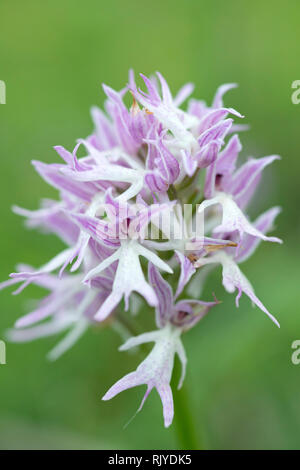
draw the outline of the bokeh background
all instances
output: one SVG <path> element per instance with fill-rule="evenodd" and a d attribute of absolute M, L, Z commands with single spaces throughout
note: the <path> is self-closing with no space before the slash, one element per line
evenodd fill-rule
<path fill-rule="evenodd" d="M 159 69 L 175 91 L 188 80 L 196 84 L 195 97 L 211 100 L 218 85 L 227 82 L 239 82 L 239 88 L 226 94 L 226 104 L 236 108 L 244 114 L 252 129 L 242 135 L 243 157 L 279 154 L 284 158 L 266 170 L 260 194 L 252 208 L 253 217 L 275 204 L 284 208 L 277 221 L 277 235 L 285 240 L 284 246 L 264 244 L 242 268 L 256 287 L 258 295 L 281 323 L 280 331 L 244 297 L 238 310 L 234 307 L 234 297 L 226 294 L 220 284 L 220 270 L 210 280 L 207 293 L 214 290 L 223 303 L 183 339 L 189 360 L 186 386 L 197 429 L 204 437 L 206 447 L 213 449 L 300 449 L 300 367 L 291 363 L 291 342 L 300 338 L 299 291 L 299 237 L 300 107 L 291 103 L 291 82 L 300 78 L 298 46 L 300 42 L 299 26 L 300 4 L 297 0 L 286 2 L 172 0 L 156 1 L 88 0 L 14 1 L 2 0 L 0 4 L 1 80 L 6 80 L 8 104 L 0 106 L 1 184 L 0 188 L 1 220 L 0 268 L 1 280 L 5 280 L 19 260 L 39 266 L 63 247 L 56 238 L 24 229 L 23 220 L 11 213 L 11 205 L 15 203 L 32 209 L 37 208 L 40 197 L 55 197 L 56 193 L 35 174 L 29 160 L 58 161 L 52 146 L 60 144 L 72 149 L 77 138 L 86 136 L 93 130 L 89 112 L 91 104 L 103 105 L 102 81 L 119 90 L 126 83 L 129 66 L 147 75 Z M 113 382 L 137 366 L 139 358 L 116 351 L 121 340 L 113 329 L 97 329 L 86 334 L 75 347 L 56 363 L 48 363 L 44 356 L 59 338 L 47 339 L 24 345 L 7 344 L 7 365 L 0 365 L 0 448 L 36 448 L 149 449 L 180 448 L 175 425 L 168 430 L 163 429 L 160 401 L 156 392 L 152 392 L 143 409 L 125 430 L 124 425 L 135 412 L 144 391 L 140 388 L 125 392 L 110 402 L 102 402 L 100 398 Z M 12 297 L 9 291 L 1 292 L 0 338 L 21 314 L 26 313 L 29 299 L 43 295 L 31 286 L 20 296 Z M 153 315 L 146 311 L 139 320 L 149 327 L 153 326 Z"/>

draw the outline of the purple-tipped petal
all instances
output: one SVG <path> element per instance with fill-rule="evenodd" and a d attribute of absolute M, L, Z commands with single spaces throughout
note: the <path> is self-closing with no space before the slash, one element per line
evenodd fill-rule
<path fill-rule="evenodd" d="M 158 300 L 158 305 L 156 309 L 156 322 L 159 327 L 165 326 L 170 317 L 172 313 L 173 303 L 173 295 L 172 290 L 169 284 L 164 280 L 159 272 L 155 266 L 150 262 L 148 268 L 148 273 L 149 281 L 154 290 Z"/>
<path fill-rule="evenodd" d="M 231 174 L 235 171 L 235 166 L 238 155 L 242 148 L 239 137 L 237 135 L 233 135 L 225 148 L 221 153 L 218 159 L 217 166 L 217 173 L 221 175 L 227 174 Z"/>
<path fill-rule="evenodd" d="M 99 150 L 107 150 L 117 145 L 117 140 L 111 123 L 104 114 L 101 110 L 94 106 L 91 111 L 92 117 L 95 127 L 95 132 L 98 146 Z"/>
<path fill-rule="evenodd" d="M 172 105 L 173 101 L 173 99 L 168 85 L 166 81 L 162 75 L 158 72 L 157 71 L 157 75 L 159 79 L 161 85 L 163 101 L 168 105 Z"/>
<path fill-rule="evenodd" d="M 225 136 L 226 136 L 232 125 L 233 120 L 231 119 L 227 119 L 213 126 L 206 131 L 202 133 L 198 139 L 198 143 L 200 147 L 206 145 L 213 140 L 223 140 Z"/>
<path fill-rule="evenodd" d="M 219 150 L 222 144 L 222 141 L 218 141 L 216 140 L 208 143 L 208 144 L 201 148 L 201 150 L 195 155 L 195 159 L 197 162 L 197 166 L 200 168 L 205 168 L 212 164 L 217 158 Z"/>
<path fill-rule="evenodd" d="M 258 159 L 251 159 L 247 162 L 237 171 L 229 183 L 224 186 L 224 190 L 231 193 L 237 198 L 242 198 L 245 193 L 251 188 L 253 181 L 255 181 L 257 176 L 264 170 L 264 168 L 272 163 L 276 160 L 280 159 L 280 157 L 275 155 Z"/>
<path fill-rule="evenodd" d="M 70 180 L 71 179 L 64 175 L 60 172 L 64 169 L 64 165 L 48 164 L 36 161 L 31 161 L 37 171 L 42 177 L 42 178 L 52 186 L 60 190 L 65 191 L 80 199 L 84 201 L 90 201 L 96 191 L 95 187 L 88 185 L 83 186 L 74 181 Z M 67 172 L 67 167 L 65 167 L 65 168 Z"/>
<path fill-rule="evenodd" d="M 194 88 L 194 84 L 190 83 L 187 83 L 179 90 L 177 94 L 174 98 L 173 103 L 176 105 L 174 106 L 179 106 L 193 93 L 195 86 Z"/>
<path fill-rule="evenodd" d="M 228 114 L 232 114 L 240 118 L 244 117 L 243 116 L 232 108 L 221 108 L 217 109 L 213 109 L 204 115 L 200 122 L 198 130 L 199 135 L 206 131 L 210 128 L 218 123 L 224 119 Z"/>
<path fill-rule="evenodd" d="M 175 299 L 181 294 L 185 286 L 189 281 L 192 276 L 195 272 L 196 270 L 188 258 L 178 251 L 175 252 L 180 265 L 180 277 L 178 282 L 177 289 L 175 295 Z"/>
<path fill-rule="evenodd" d="M 238 85 L 235 83 L 231 83 L 229 84 L 225 84 L 220 86 L 217 91 L 214 98 L 212 106 L 214 108 L 219 108 L 223 106 L 223 97 L 228 91 L 237 87 Z"/>
<path fill-rule="evenodd" d="M 189 177 L 193 176 L 197 168 L 197 161 L 190 153 L 190 152 L 182 150 L 181 154 L 182 156 L 183 167 L 186 173 Z"/>
<path fill-rule="evenodd" d="M 164 424 L 166 428 L 170 426 L 173 420 L 174 414 L 174 407 L 172 391 L 170 386 L 167 382 L 166 384 L 162 383 L 163 384 L 158 384 L 157 387 L 156 387 L 162 402 L 163 408 Z"/>
<path fill-rule="evenodd" d="M 75 223 L 97 241 L 104 242 L 110 246 L 115 247 L 119 246 L 119 242 L 118 237 L 119 233 L 118 231 L 118 227 L 111 225 L 106 222 L 95 217 L 88 216 L 83 214 L 70 214 L 70 216 Z"/>
<path fill-rule="evenodd" d="M 138 376 L 137 372 L 133 372 L 128 374 L 121 379 L 112 386 L 105 394 L 102 398 L 104 401 L 112 399 L 112 398 L 120 393 L 125 390 L 142 384 L 143 383 L 141 377 Z"/>

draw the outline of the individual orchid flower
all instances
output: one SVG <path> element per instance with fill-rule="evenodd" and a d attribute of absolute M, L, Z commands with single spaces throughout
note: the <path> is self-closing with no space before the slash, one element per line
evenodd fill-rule
<path fill-rule="evenodd" d="M 134 224 L 135 229 L 134 233 L 138 233 L 137 226 L 139 226 L 139 231 L 143 231 L 154 215 L 169 208 L 169 204 L 159 205 L 154 209 L 146 207 L 141 210 L 139 214 L 128 223 L 128 214 L 130 214 L 130 205 L 123 216 L 126 220 L 126 232 L 123 237 L 112 241 L 120 246 L 108 257 L 86 274 L 84 281 L 87 282 L 97 276 L 105 269 L 117 261 L 118 263 L 111 293 L 100 308 L 95 317 L 96 320 L 103 321 L 119 303 L 123 296 L 125 300 L 125 310 L 127 310 L 129 305 L 129 297 L 132 292 L 135 291 L 141 294 L 151 306 L 157 306 L 157 298 L 152 288 L 145 279 L 139 259 L 142 256 L 164 271 L 171 273 L 173 272 L 169 265 L 160 258 L 155 252 L 150 250 L 141 244 L 139 240 L 124 236 L 132 232 L 131 225 Z M 105 236 L 109 237 L 109 230 L 104 236 L 104 240 L 100 235 L 103 231 L 101 228 L 102 221 L 89 216 L 76 214 L 72 216 L 79 226 L 83 230 L 99 242 L 105 241 Z M 110 196 L 111 208 L 115 204 Z M 107 242 L 110 243 L 111 238 L 106 238 Z"/>
<path fill-rule="evenodd" d="M 279 158 L 278 156 L 271 156 L 258 159 L 250 159 L 235 172 L 235 164 L 238 154 L 241 149 L 240 142 L 236 135 L 232 137 L 227 146 L 220 154 L 217 160 L 211 165 L 207 171 L 205 187 L 205 193 L 207 197 L 214 196 L 203 201 L 197 211 L 202 212 L 207 208 L 216 205 L 220 205 L 222 212 L 222 220 L 220 224 L 214 228 L 213 233 L 221 235 L 229 233 L 238 232 L 240 237 L 241 242 L 245 233 L 267 241 L 282 243 L 280 239 L 276 237 L 267 237 L 250 223 L 243 211 L 244 208 L 249 201 L 261 177 L 261 174 L 264 168 Z"/>
<path fill-rule="evenodd" d="M 194 267 L 199 267 L 215 263 L 220 263 L 222 266 L 223 285 L 227 292 L 232 293 L 237 289 L 238 293 L 236 299 L 236 304 L 238 307 L 240 297 L 244 292 L 250 299 L 256 305 L 280 328 L 279 322 L 276 319 L 265 307 L 255 294 L 253 287 L 239 268 L 237 263 L 244 261 L 253 253 L 261 240 L 261 237 L 257 238 L 256 235 L 251 233 L 244 237 L 242 247 L 239 253 L 232 256 L 228 253 L 224 252 L 219 252 L 198 261 L 194 264 Z M 272 229 L 273 223 L 280 210 L 279 208 L 275 207 L 261 215 L 254 223 L 254 228 L 263 234 L 271 230 Z"/>
<path fill-rule="evenodd" d="M 169 427 L 172 422 L 174 414 L 174 409 L 172 391 L 170 386 L 175 354 L 178 353 L 184 368 L 186 361 L 185 353 L 180 338 L 180 330 L 168 324 L 163 329 L 143 334 L 134 338 L 130 338 L 124 345 L 120 347 L 121 351 L 149 342 L 155 342 L 155 346 L 147 357 L 138 367 L 136 371 L 128 374 L 113 385 L 102 398 L 104 400 L 109 400 L 124 390 L 140 385 L 147 385 L 147 389 L 138 411 L 141 410 L 147 397 L 153 388 L 156 388 L 160 396 L 163 406 L 164 421 L 165 427 Z"/>
<path fill-rule="evenodd" d="M 202 202 L 198 209 L 199 213 L 200 212 L 209 207 L 216 204 L 220 204 L 222 208 L 222 223 L 213 229 L 215 234 L 231 233 L 237 231 L 240 236 L 241 241 L 245 233 L 259 238 L 266 241 L 281 243 L 283 241 L 276 237 L 268 237 L 265 235 L 252 224 L 249 221 L 242 211 L 239 208 L 231 196 L 224 193 L 219 193 L 213 198 Z"/>
<path fill-rule="evenodd" d="M 121 352 L 145 343 L 154 342 L 155 344 L 151 352 L 135 371 L 126 375 L 111 387 L 101 399 L 109 400 L 124 390 L 140 385 L 147 385 L 147 389 L 140 406 L 138 412 L 142 409 L 145 401 L 152 389 L 156 388 L 162 402 L 165 428 L 171 425 L 173 419 L 174 409 L 172 391 L 170 385 L 174 362 L 174 357 L 177 353 L 182 365 L 182 373 L 178 386 L 180 390 L 185 377 L 187 359 L 181 339 L 181 334 L 196 324 L 217 302 L 204 302 L 197 300 L 183 300 L 175 302 L 177 298 L 181 293 L 195 271 L 191 262 L 181 253 L 176 253 L 177 257 L 181 266 L 180 276 L 175 296 L 173 296 L 171 287 L 162 277 L 154 265 L 149 264 L 149 278 L 159 301 L 156 310 L 156 323 L 160 329 L 131 338 L 119 348 Z M 196 314 L 195 307 L 199 308 Z"/>
<path fill-rule="evenodd" d="M 219 263 L 222 265 L 223 273 L 223 285 L 227 292 L 232 293 L 237 289 L 238 293 L 236 299 L 236 306 L 239 307 L 239 300 L 243 292 L 251 299 L 253 303 L 257 305 L 263 312 L 267 314 L 272 321 L 279 327 L 281 327 L 275 317 L 271 314 L 257 297 L 254 292 L 253 288 L 248 280 L 240 270 L 238 266 L 235 261 L 231 258 L 224 252 L 220 252 L 213 255 L 200 261 L 198 261 L 196 265 L 197 267 L 213 263 Z"/>
<path fill-rule="evenodd" d="M 157 300 L 154 292 L 151 286 L 146 281 L 140 264 L 139 257 L 142 256 L 154 263 L 161 269 L 170 273 L 173 270 L 155 254 L 141 245 L 135 240 L 122 240 L 120 248 L 86 275 L 84 280 L 88 281 L 97 275 L 114 262 L 118 260 L 118 265 L 112 288 L 112 292 L 101 306 L 95 317 L 96 320 L 103 321 L 119 303 L 123 296 L 125 300 L 125 310 L 128 310 L 129 304 L 128 300 L 131 293 L 135 291 L 141 294 L 151 306 L 157 306 Z"/>

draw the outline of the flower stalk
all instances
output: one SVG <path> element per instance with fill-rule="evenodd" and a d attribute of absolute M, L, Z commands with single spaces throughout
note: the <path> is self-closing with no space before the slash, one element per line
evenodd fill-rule
<path fill-rule="evenodd" d="M 181 390 L 178 390 L 176 385 L 178 382 L 180 375 L 180 371 L 178 361 L 175 361 L 174 370 L 172 381 L 172 388 L 174 391 L 174 402 L 175 408 L 174 425 L 176 432 L 179 449 L 187 450 L 203 450 L 204 448 L 202 440 L 202 436 L 198 427 L 195 422 L 195 413 L 193 413 L 193 405 L 191 402 L 191 398 L 186 382 L 183 386 Z"/>

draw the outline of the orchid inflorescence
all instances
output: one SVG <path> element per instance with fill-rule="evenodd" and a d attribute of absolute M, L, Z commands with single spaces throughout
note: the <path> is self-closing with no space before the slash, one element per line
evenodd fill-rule
<path fill-rule="evenodd" d="M 267 236 L 279 211 L 278 206 L 268 210 L 251 223 L 245 213 L 250 201 L 255 193 L 264 168 L 280 157 L 275 155 L 257 159 L 251 158 L 236 169 L 236 162 L 242 147 L 237 132 L 243 129 L 242 124 L 233 124 L 233 119 L 243 117 L 239 112 L 223 105 L 223 95 L 237 85 L 228 83 L 218 88 L 211 107 L 201 101 L 190 98 L 186 112 L 179 107 L 193 92 L 193 84 L 185 84 L 174 98 L 162 74 L 149 78 L 141 74 L 148 92 L 137 87 L 134 74 L 130 72 L 128 85 L 118 93 L 104 84 L 106 114 L 97 108 L 91 109 L 95 130 L 88 138 L 79 140 L 72 153 L 61 146 L 54 147 L 64 163 L 47 164 L 33 160 L 34 167 L 44 180 L 59 191 L 60 200 L 43 200 L 40 209 L 33 211 L 14 206 L 15 213 L 25 216 L 29 227 L 39 227 L 60 237 L 68 247 L 38 269 L 22 264 L 0 288 L 20 283 L 16 294 L 32 283 L 50 291 L 40 302 L 35 310 L 19 319 L 8 335 L 12 341 L 24 342 L 66 331 L 66 336 L 48 355 L 54 360 L 72 346 L 88 327 L 96 324 L 128 326 L 132 317 L 124 317 L 124 311 L 144 310 L 138 294 L 155 310 L 156 330 L 131 337 L 120 348 L 121 352 L 153 341 L 154 347 L 138 368 L 121 379 L 110 388 L 102 399 L 108 400 L 124 390 L 144 383 L 147 387 L 140 409 L 151 390 L 156 387 L 162 401 L 165 427 L 169 426 L 173 418 L 173 399 L 170 385 L 175 353 L 182 363 L 181 387 L 184 379 L 187 360 L 181 338 L 182 333 L 192 328 L 219 302 L 214 296 L 210 301 L 182 298 L 183 292 L 199 293 L 210 270 L 207 265 L 222 265 L 222 284 L 227 292 L 237 291 L 236 306 L 243 292 L 279 326 L 278 322 L 256 296 L 250 283 L 238 266 L 250 257 L 261 240 L 281 242 L 279 238 Z M 132 104 L 129 110 L 124 103 L 124 97 L 129 91 Z M 85 157 L 78 157 L 79 148 L 85 152 Z M 174 290 L 170 285 L 176 280 Z"/>

